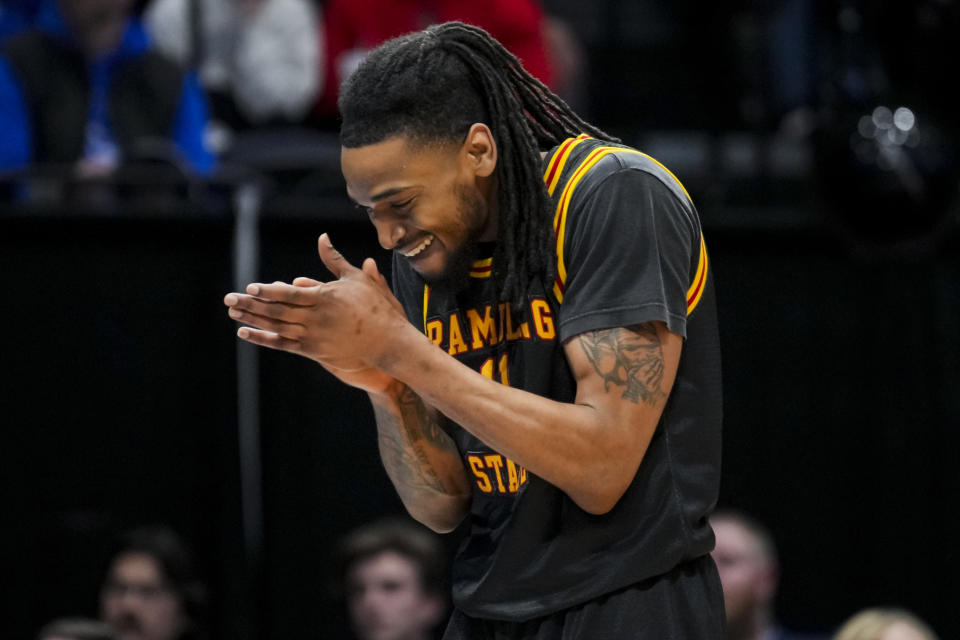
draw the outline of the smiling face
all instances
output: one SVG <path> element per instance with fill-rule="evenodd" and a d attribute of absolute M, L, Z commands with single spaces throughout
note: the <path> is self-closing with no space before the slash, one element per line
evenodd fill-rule
<path fill-rule="evenodd" d="M 395 136 L 378 143 L 356 148 L 342 148 L 341 163 L 350 198 L 366 210 L 376 229 L 381 247 L 400 253 L 425 280 L 435 282 L 455 278 L 460 264 L 476 242 L 496 239 L 496 212 L 493 206 L 495 189 L 496 148 L 491 133 L 485 125 L 475 123 L 461 145 L 417 144 L 405 136 Z"/>

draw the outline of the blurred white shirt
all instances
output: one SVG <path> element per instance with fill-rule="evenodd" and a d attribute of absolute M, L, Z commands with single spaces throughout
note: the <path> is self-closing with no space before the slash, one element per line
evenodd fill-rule
<path fill-rule="evenodd" d="M 198 69 L 200 81 L 205 88 L 230 93 L 240 113 L 253 124 L 278 117 L 297 121 L 305 115 L 322 89 L 323 49 L 320 42 L 319 15 L 309 0 L 199 0 L 200 5 L 204 54 Z M 144 21 L 158 49 L 185 65 L 189 63 L 191 56 L 190 0 L 153 0 L 145 10 Z"/>

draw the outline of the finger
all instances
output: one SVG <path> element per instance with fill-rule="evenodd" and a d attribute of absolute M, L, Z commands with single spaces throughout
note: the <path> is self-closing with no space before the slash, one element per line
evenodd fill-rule
<path fill-rule="evenodd" d="M 318 253 L 322 261 L 329 271 L 334 274 L 337 278 L 341 278 L 351 272 L 357 271 L 357 268 L 349 263 L 333 246 L 327 233 L 323 233 L 318 240 Z"/>
<path fill-rule="evenodd" d="M 322 284 L 321 282 L 307 277 L 296 277 L 292 282 L 293 285 L 299 287 L 308 287 L 317 286 Z"/>
<path fill-rule="evenodd" d="M 299 323 L 285 321 L 256 314 L 236 308 L 231 308 L 228 314 L 233 320 L 243 323 L 252 327 L 277 334 L 285 338 L 296 340 L 300 339 L 306 334 L 305 326 Z"/>
<path fill-rule="evenodd" d="M 392 294 L 389 284 L 383 275 L 380 273 L 375 261 L 371 258 L 367 257 L 363 262 L 361 268 L 362 272 L 375 281 L 379 286 Z"/>
<path fill-rule="evenodd" d="M 281 282 L 275 282 L 271 284 L 253 283 L 246 287 L 247 294 L 263 301 L 284 303 L 295 306 L 312 306 L 315 302 L 312 296 L 318 289 L 316 287 L 322 286 L 322 282 L 312 287 L 297 286 Z"/>
<path fill-rule="evenodd" d="M 384 283 L 385 281 L 377 266 L 375 261 L 371 258 L 367 257 L 363 262 L 360 269 L 368 276 L 378 283 Z"/>
<path fill-rule="evenodd" d="M 382 295 L 388 299 L 393 307 L 402 314 L 405 314 L 402 304 L 396 299 L 386 279 L 379 271 L 373 258 L 366 258 L 362 265 L 362 270 L 364 274 L 372 278 L 377 285 Z"/>
<path fill-rule="evenodd" d="M 242 339 L 253 344 L 277 350 L 285 351 L 297 354 L 301 353 L 301 346 L 299 342 L 281 336 L 275 333 L 256 329 L 248 327 L 240 327 L 237 332 L 237 336 Z"/>
<path fill-rule="evenodd" d="M 282 302 L 277 302 L 248 295 L 236 294 L 230 294 L 224 299 L 229 308 L 228 314 L 232 317 L 234 312 L 248 312 L 254 315 L 277 319 L 283 321 L 300 323 L 303 318 L 303 311 L 305 307 Z"/>

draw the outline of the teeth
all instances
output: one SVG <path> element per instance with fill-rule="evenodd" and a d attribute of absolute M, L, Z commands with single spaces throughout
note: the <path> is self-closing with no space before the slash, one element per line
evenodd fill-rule
<path fill-rule="evenodd" d="M 432 242 L 435 236 L 429 235 L 417 246 L 408 252 L 402 254 L 406 257 L 411 258 L 417 255 L 427 248 Z"/>

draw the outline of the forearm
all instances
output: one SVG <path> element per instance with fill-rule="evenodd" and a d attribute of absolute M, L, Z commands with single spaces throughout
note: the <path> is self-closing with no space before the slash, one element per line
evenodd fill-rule
<path fill-rule="evenodd" d="M 495 450 L 564 491 L 583 508 L 592 512 L 602 512 L 612 507 L 631 480 L 647 446 L 635 425 L 587 404 L 563 403 L 499 384 L 470 369 L 430 343 L 403 341 L 403 356 L 384 363 L 385 370 L 414 389 L 421 397 Z"/>
<path fill-rule="evenodd" d="M 376 417 L 380 455 L 387 473 L 411 516 L 438 532 L 454 530 L 466 513 L 469 501 L 469 487 L 464 468 L 455 444 L 452 439 L 441 427 L 438 416 L 407 386 L 398 382 L 385 393 L 369 393 Z"/>

